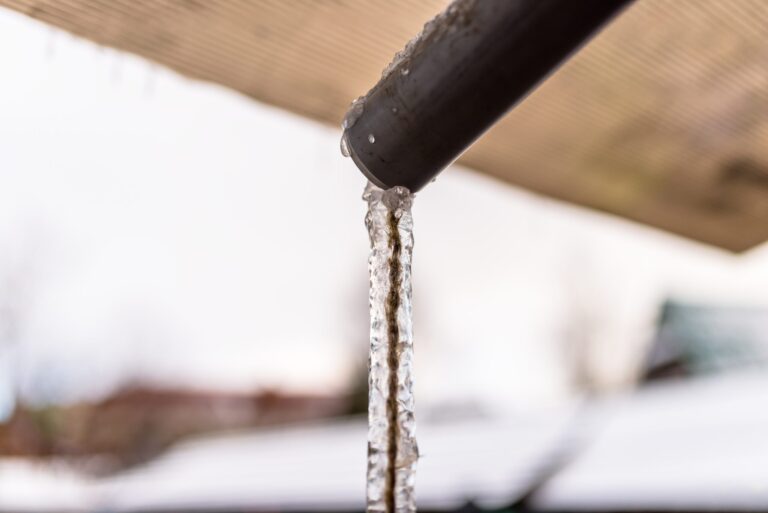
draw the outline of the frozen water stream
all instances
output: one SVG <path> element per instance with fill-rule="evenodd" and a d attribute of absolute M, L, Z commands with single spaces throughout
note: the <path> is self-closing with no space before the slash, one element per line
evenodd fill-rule
<path fill-rule="evenodd" d="M 369 203 L 366 220 L 371 246 L 369 261 L 370 290 L 369 301 L 370 312 L 369 413 L 367 490 L 368 513 L 415 513 L 414 482 L 418 451 L 415 436 L 414 404 L 412 371 L 413 351 L 411 312 L 411 266 L 413 243 L 411 206 L 412 196 L 406 188 L 396 187 L 385 191 L 369 183 L 363 197 Z"/>

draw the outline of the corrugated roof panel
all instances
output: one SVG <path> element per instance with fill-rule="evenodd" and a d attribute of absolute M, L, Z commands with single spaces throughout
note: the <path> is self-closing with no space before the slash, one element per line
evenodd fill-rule
<path fill-rule="evenodd" d="M 768 239 L 768 3 L 761 0 L 639 0 L 486 135 L 461 159 L 462 163 L 499 179 L 540 193 L 612 213 L 738 252 Z M 195 78 L 217 82 L 268 103 L 323 121 L 338 125 L 350 101 L 374 85 L 387 62 L 426 21 L 445 6 L 445 0 L 372 0 L 308 2 L 297 0 L 218 0 L 0 0 L 2 4 L 97 42 L 138 54 Z"/>

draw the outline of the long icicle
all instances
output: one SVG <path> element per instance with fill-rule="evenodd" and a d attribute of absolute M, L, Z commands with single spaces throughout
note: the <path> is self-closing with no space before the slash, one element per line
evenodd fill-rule
<path fill-rule="evenodd" d="M 370 206 L 366 218 L 371 244 L 371 255 L 369 261 L 370 284 L 371 348 L 369 363 L 369 432 L 367 497 L 369 513 L 415 513 L 414 476 L 418 452 L 415 437 L 414 407 L 412 370 L 413 354 L 411 318 L 411 263 L 413 244 L 411 207 L 412 197 L 406 188 L 398 187 L 385 191 L 369 184 L 364 195 Z"/>

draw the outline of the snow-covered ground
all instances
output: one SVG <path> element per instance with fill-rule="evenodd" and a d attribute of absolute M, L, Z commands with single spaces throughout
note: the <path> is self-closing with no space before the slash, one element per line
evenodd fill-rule
<path fill-rule="evenodd" d="M 535 498 L 532 504 L 542 509 L 595 511 L 600 510 L 671 510 L 764 511 L 768 505 L 768 372 L 753 371 L 650 386 L 631 397 L 605 405 L 601 427 L 594 433 L 593 441 L 573 463 L 558 474 Z"/>
<path fill-rule="evenodd" d="M 513 504 L 564 454 L 573 459 L 528 502 L 535 509 L 626 510 L 756 510 L 768 505 L 768 374 L 748 372 L 651 385 L 632 394 L 581 406 L 502 418 L 477 416 L 443 420 L 423 418 L 418 431 L 421 453 L 417 476 L 417 495 L 420 508 L 451 510 L 469 501 L 490 508 Z M 184 442 L 149 464 L 106 479 L 90 481 L 67 473 L 59 467 L 47 468 L 15 460 L 0 462 L 0 511 L 93 511 L 122 512 L 196 508 L 228 510 L 361 510 L 364 496 L 366 425 L 362 418 L 272 430 L 206 437 Z"/>
<path fill-rule="evenodd" d="M 95 493 L 94 481 L 75 472 L 62 463 L 39 462 L 17 458 L 0 458 L 0 512 L 50 512 L 73 513 L 93 511 L 95 504 Z"/>

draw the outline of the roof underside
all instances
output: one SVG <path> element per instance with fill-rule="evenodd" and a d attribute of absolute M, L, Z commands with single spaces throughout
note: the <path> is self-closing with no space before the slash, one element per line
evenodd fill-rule
<path fill-rule="evenodd" d="M 639 0 L 472 147 L 460 160 L 465 166 L 533 191 L 611 213 L 738 252 L 768 239 L 768 2 L 761 0 Z M 192 77 L 220 83 L 262 101 L 337 126 L 351 100 L 374 86 L 387 62 L 425 22 L 445 6 L 445 0 L 217 0 L 0 0 L 0 4 L 103 44 L 138 54 Z"/>

